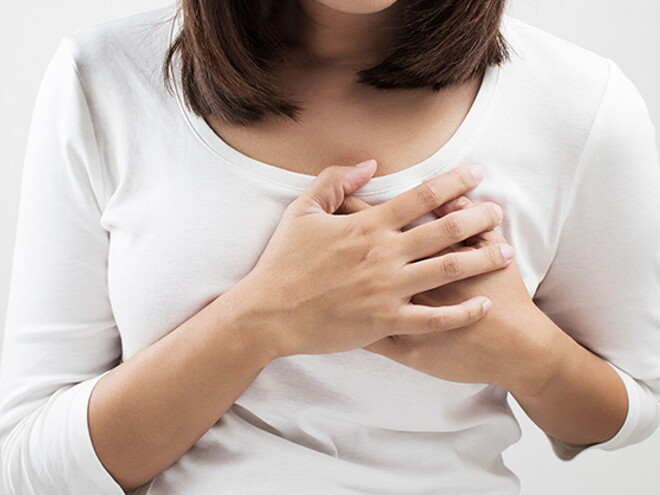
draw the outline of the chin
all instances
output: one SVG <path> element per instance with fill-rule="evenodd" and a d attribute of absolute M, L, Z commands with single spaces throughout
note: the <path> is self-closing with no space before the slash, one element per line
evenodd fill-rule
<path fill-rule="evenodd" d="M 376 13 L 386 9 L 396 3 L 397 0 L 314 0 L 317 2 L 325 6 L 341 12 L 348 13 L 363 14 Z"/>

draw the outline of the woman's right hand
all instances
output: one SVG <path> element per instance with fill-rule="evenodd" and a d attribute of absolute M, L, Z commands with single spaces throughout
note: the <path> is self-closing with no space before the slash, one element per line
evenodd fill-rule
<path fill-rule="evenodd" d="M 482 309 L 483 297 L 474 297 L 459 304 L 437 307 L 413 304 L 410 299 L 416 294 L 461 279 L 505 267 L 509 263 L 496 246 L 429 257 L 451 245 L 498 225 L 502 221 L 490 201 L 471 208 L 454 212 L 406 231 L 401 230 L 418 218 L 475 187 L 482 179 L 473 177 L 470 170 L 476 165 L 464 165 L 431 179 L 381 204 L 347 215 L 333 215 L 347 196 L 369 181 L 377 166 L 373 160 L 363 167 L 329 166 L 318 175 L 303 194 L 290 203 L 253 270 L 222 297 L 231 294 L 232 308 L 240 315 L 241 331 L 260 331 L 259 340 L 270 346 L 276 357 L 298 354 L 320 354 L 346 351 L 362 347 L 391 334 L 421 333 L 467 326 L 487 314 Z"/>

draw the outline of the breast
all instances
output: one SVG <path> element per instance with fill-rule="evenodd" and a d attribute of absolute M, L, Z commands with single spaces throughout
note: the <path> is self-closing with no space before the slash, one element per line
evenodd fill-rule
<path fill-rule="evenodd" d="M 110 246 L 108 256 L 108 287 L 114 315 L 122 337 L 124 360 L 175 328 L 214 299 L 232 287 L 252 270 L 278 223 L 286 207 L 299 193 L 292 189 L 265 188 L 256 178 L 252 183 L 249 176 L 238 179 L 231 175 L 231 168 L 223 167 L 216 162 L 200 161 L 145 177 L 135 174 L 125 177 L 116 189 L 102 217 L 103 224 L 110 231 Z"/>
<path fill-rule="evenodd" d="M 287 207 L 302 192 L 244 174 L 236 174 L 231 166 L 201 159 L 179 165 L 168 165 L 167 171 L 159 170 L 156 164 L 147 164 L 121 180 L 107 205 L 101 221 L 111 234 L 108 264 L 108 287 L 113 310 L 121 336 L 125 360 L 173 330 L 217 297 L 229 290 L 252 270 Z M 465 407 L 488 396 L 487 384 L 461 384 L 440 380 L 361 349 L 347 352 L 313 356 L 303 355 L 283 357 L 270 363 L 236 402 L 266 421 L 278 424 L 280 428 L 295 427 L 294 415 L 326 410 L 370 424 L 407 431 L 442 427 L 449 416 L 459 426 L 464 417 Z M 531 295 L 542 275 L 536 267 L 550 262 L 545 259 L 551 251 L 552 243 L 542 224 L 532 219 L 547 213 L 534 206 L 534 197 L 539 192 L 527 190 L 510 175 L 492 173 L 490 181 L 482 183 L 470 196 L 476 202 L 492 199 L 503 205 L 509 216 L 500 228 L 516 250 L 521 271 Z M 411 227 L 436 219 L 436 214 L 428 213 L 413 223 Z M 377 204 L 402 192 L 389 191 L 370 203 Z M 401 403 L 421 406 L 409 407 L 402 415 Z M 500 398 L 496 408 L 504 407 Z"/>

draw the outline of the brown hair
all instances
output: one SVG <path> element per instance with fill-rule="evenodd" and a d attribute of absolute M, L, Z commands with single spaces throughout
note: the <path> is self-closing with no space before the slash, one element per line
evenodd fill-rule
<path fill-rule="evenodd" d="M 185 104 L 199 116 L 217 115 L 232 123 L 245 125 L 262 119 L 265 114 L 283 115 L 296 121 L 302 106 L 284 94 L 271 68 L 282 60 L 282 53 L 292 42 L 286 35 L 285 26 L 297 17 L 298 0 L 178 0 L 178 8 L 175 15 L 184 14 L 183 25 L 167 52 L 162 68 L 165 85 L 171 93 L 172 88 L 169 70 L 175 53 L 180 50 L 181 60 L 180 76 Z M 487 66 L 501 64 L 510 58 L 509 48 L 500 30 L 500 23 L 507 0 L 398 0 L 402 13 L 400 21 L 393 29 L 392 43 L 383 59 L 375 65 L 357 71 L 358 82 L 380 89 L 428 88 L 436 92 L 446 86 L 463 83 L 483 74 Z"/>

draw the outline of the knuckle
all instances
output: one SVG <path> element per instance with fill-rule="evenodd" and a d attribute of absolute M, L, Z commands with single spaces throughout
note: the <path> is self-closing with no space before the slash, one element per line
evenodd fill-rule
<path fill-rule="evenodd" d="M 439 312 L 428 319 L 428 326 L 431 331 L 438 331 L 446 329 L 448 324 L 448 320 L 447 315 L 443 312 Z"/>
<path fill-rule="evenodd" d="M 384 249 L 379 246 L 371 246 L 366 252 L 363 257 L 362 262 L 367 265 L 370 266 L 378 265 L 386 259 L 387 255 Z"/>
<path fill-rule="evenodd" d="M 355 235 L 356 237 L 360 238 L 371 235 L 373 231 L 373 226 L 363 218 L 358 218 L 354 215 L 348 215 L 344 224 L 347 234 Z"/>
<path fill-rule="evenodd" d="M 426 207 L 430 207 L 432 208 L 436 206 L 440 203 L 441 193 L 436 183 L 432 181 L 426 181 L 421 184 L 417 190 L 417 195 L 419 199 Z"/>
<path fill-rule="evenodd" d="M 479 319 L 482 313 L 481 308 L 481 306 L 477 304 L 469 304 L 465 311 L 466 320 L 469 321 L 473 321 Z"/>
<path fill-rule="evenodd" d="M 362 285 L 364 292 L 363 292 L 367 297 L 371 297 L 375 295 L 381 295 L 388 294 L 392 289 L 390 281 L 384 277 L 374 279 L 367 281 Z M 388 319 L 389 315 L 378 312 L 372 312 L 369 320 L 370 328 L 374 328 L 377 323 L 381 325 L 383 321 Z"/>
<path fill-rule="evenodd" d="M 320 178 L 321 174 L 332 182 L 339 182 L 345 173 L 345 168 L 342 170 L 342 166 L 336 165 L 330 165 L 321 170 L 318 175 Z"/>
<path fill-rule="evenodd" d="M 461 258 L 459 258 L 458 253 L 451 253 L 444 256 L 442 267 L 445 276 L 452 279 L 460 277 L 464 272 L 464 267 Z"/>
<path fill-rule="evenodd" d="M 498 246 L 488 246 L 485 250 L 490 265 L 495 265 L 500 266 L 505 260 Z"/>
<path fill-rule="evenodd" d="M 337 173 L 338 173 L 337 166 L 335 165 L 331 165 L 324 168 L 317 174 L 317 178 L 327 178 L 336 177 Z"/>
<path fill-rule="evenodd" d="M 443 232 L 449 239 L 454 240 L 459 240 L 463 238 L 464 233 L 464 229 L 463 222 L 459 219 L 457 215 L 450 214 L 445 217 L 443 217 L 441 223 Z"/>
<path fill-rule="evenodd" d="M 461 189 L 467 190 L 473 187 L 473 179 L 467 167 L 460 167 L 452 171 L 454 180 L 456 181 Z"/>

